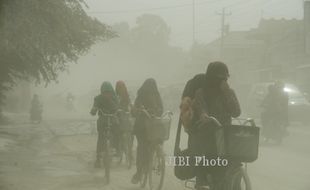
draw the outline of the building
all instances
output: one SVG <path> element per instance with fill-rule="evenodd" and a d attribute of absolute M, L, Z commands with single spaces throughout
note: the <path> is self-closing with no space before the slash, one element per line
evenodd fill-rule
<path fill-rule="evenodd" d="M 228 32 L 226 36 L 224 36 L 222 50 L 220 46 L 222 39 L 218 39 L 206 45 L 205 50 L 206 54 L 212 54 L 216 59 L 220 59 L 230 64 L 232 69 L 234 68 L 238 74 L 236 80 L 242 83 L 264 82 L 268 82 L 276 80 L 281 80 L 295 83 L 304 89 L 304 91 L 310 92 L 310 1 L 304 1 L 304 17 L 302 20 L 292 19 L 261 19 L 257 27 L 248 31 L 234 31 Z"/>

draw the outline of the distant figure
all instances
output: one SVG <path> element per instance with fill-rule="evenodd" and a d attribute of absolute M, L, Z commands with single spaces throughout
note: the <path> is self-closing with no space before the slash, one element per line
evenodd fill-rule
<path fill-rule="evenodd" d="M 284 87 L 285 87 L 284 83 L 280 81 L 278 81 L 268 87 L 268 92 L 265 98 L 262 103 L 263 111 L 261 116 L 263 127 L 263 134 L 266 138 L 266 142 L 267 141 L 272 138 L 280 143 L 281 143 L 282 139 L 283 136 L 287 133 L 286 128 L 287 127 L 289 123 L 288 116 L 288 93 L 284 91 Z"/>
<path fill-rule="evenodd" d="M 31 104 L 30 114 L 30 118 L 31 122 L 36 123 L 40 123 L 42 121 L 42 117 L 43 107 L 39 99 L 39 96 L 36 94 L 34 94 Z"/>
<path fill-rule="evenodd" d="M 67 111 L 74 111 L 75 110 L 74 103 L 75 98 L 71 92 L 69 92 L 66 99 L 66 105 Z"/>

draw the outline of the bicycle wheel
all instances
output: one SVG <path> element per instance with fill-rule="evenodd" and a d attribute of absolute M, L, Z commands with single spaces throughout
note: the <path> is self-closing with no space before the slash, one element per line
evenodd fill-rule
<path fill-rule="evenodd" d="M 126 142 L 125 147 L 126 147 L 125 150 L 125 155 L 127 167 L 129 169 L 131 169 L 133 160 L 132 150 L 133 142 L 132 135 L 129 133 L 128 132 L 125 136 L 126 141 L 124 142 Z"/>
<path fill-rule="evenodd" d="M 252 190 L 251 185 L 249 177 L 245 169 L 241 167 L 232 177 L 229 190 Z"/>
<path fill-rule="evenodd" d="M 149 188 L 152 190 L 161 190 L 163 186 L 165 171 L 165 160 L 162 148 L 159 144 L 159 146 L 152 154 L 150 158 L 150 165 L 148 174 L 149 180 Z"/>
<path fill-rule="evenodd" d="M 105 181 L 108 185 L 110 181 L 110 176 L 111 160 L 111 149 L 110 140 L 106 140 L 104 150 L 103 160 L 104 164 L 105 174 Z"/>
<path fill-rule="evenodd" d="M 148 174 L 149 173 L 145 172 L 142 177 L 141 181 L 140 182 L 140 186 L 141 188 L 145 188 L 146 184 L 147 184 Z"/>

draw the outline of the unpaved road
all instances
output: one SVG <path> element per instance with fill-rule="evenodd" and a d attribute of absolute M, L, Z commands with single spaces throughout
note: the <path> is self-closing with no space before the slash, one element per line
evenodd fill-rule
<path fill-rule="evenodd" d="M 130 182 L 131 177 L 135 171 L 134 168 L 127 170 L 124 165 L 119 166 L 115 163 L 113 167 L 112 174 L 111 184 L 107 186 L 104 185 L 102 179 L 104 175 L 104 171 L 100 169 L 94 169 L 93 164 L 95 156 L 96 135 L 94 126 L 90 119 L 83 119 L 71 117 L 70 119 L 50 118 L 38 125 L 28 123 L 26 118 L 21 118 L 13 124 L 0 127 L 0 189 L 7 190 L 92 190 L 102 189 L 129 190 L 141 189 L 136 185 L 132 185 Z M 248 165 L 248 169 L 253 185 L 254 190 L 310 190 L 310 129 L 307 127 L 295 125 L 290 128 L 290 136 L 285 139 L 283 146 L 265 145 L 260 146 L 260 158 L 254 163 Z M 173 167 L 167 167 L 164 189 L 171 190 L 184 189 L 184 183 L 176 179 L 173 175 Z M 166 154 L 171 156 L 175 133 L 175 129 L 172 129 L 171 138 L 165 145 Z"/>

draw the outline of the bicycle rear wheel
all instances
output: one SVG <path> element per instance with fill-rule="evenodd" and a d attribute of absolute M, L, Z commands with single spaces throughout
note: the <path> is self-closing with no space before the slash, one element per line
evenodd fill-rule
<path fill-rule="evenodd" d="M 162 148 L 159 145 L 158 149 L 153 152 L 150 159 L 150 165 L 148 174 L 149 180 L 149 188 L 152 190 L 161 190 L 163 186 L 165 171 L 165 160 Z"/>

